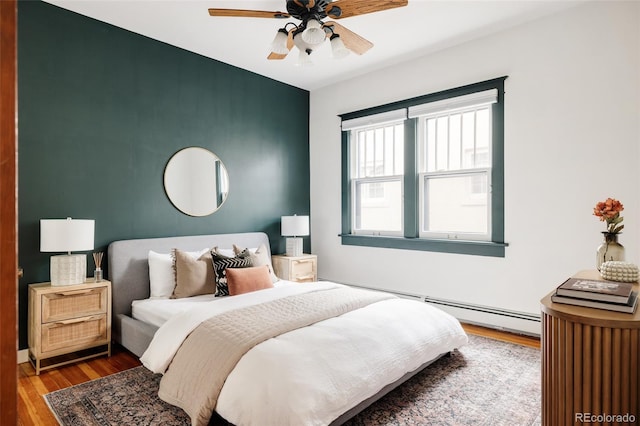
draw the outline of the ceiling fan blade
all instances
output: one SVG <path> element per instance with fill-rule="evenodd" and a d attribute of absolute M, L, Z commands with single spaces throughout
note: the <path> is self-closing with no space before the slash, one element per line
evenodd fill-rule
<path fill-rule="evenodd" d="M 363 54 L 371 48 L 373 47 L 373 43 L 365 39 L 359 35 L 346 28 L 336 22 L 330 21 L 323 24 L 326 26 L 330 26 L 334 33 L 338 34 L 345 46 L 351 51 L 359 55 Z"/>
<path fill-rule="evenodd" d="M 383 0 L 379 1 L 363 0 L 337 0 L 328 4 L 325 9 L 327 15 L 334 19 L 346 18 L 359 15 L 400 7 L 407 6 L 409 0 Z M 338 7 L 332 12 L 332 9 Z"/>
<path fill-rule="evenodd" d="M 209 8 L 208 11 L 210 16 L 235 17 L 244 17 L 267 18 L 274 18 L 281 19 L 288 18 L 291 16 L 287 13 L 278 11 L 271 12 L 273 11 L 243 10 L 245 9 L 229 9 Z"/>
<path fill-rule="evenodd" d="M 268 55 L 267 59 L 270 60 L 281 60 L 285 58 L 286 58 L 287 54 L 280 54 L 272 52 Z"/>
<path fill-rule="evenodd" d="M 307 7 L 305 8 L 312 9 L 315 5 L 315 0 L 294 0 L 294 2 L 298 5 L 302 7 Z"/>
<path fill-rule="evenodd" d="M 287 54 L 280 54 L 272 52 L 268 55 L 267 59 L 272 60 L 281 60 L 285 58 L 286 58 Z M 293 29 L 288 32 L 287 44 L 286 45 L 289 50 L 290 51 L 294 45 L 293 40 Z"/>

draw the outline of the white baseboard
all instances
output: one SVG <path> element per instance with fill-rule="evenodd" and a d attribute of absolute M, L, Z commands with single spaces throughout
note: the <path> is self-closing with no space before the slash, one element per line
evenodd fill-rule
<path fill-rule="evenodd" d="M 28 351 L 28 349 L 23 349 L 25 350 L 19 350 L 17 356 L 17 360 L 18 364 L 29 362 Z"/>

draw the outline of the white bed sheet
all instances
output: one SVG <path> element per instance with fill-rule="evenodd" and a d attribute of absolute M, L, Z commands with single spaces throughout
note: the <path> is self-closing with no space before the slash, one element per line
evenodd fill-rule
<path fill-rule="evenodd" d="M 155 298 L 151 299 L 137 300 L 132 302 L 132 318 L 160 327 L 172 316 L 184 312 L 202 304 L 216 299 L 213 294 L 207 294 L 188 298 L 176 299 Z"/>
<path fill-rule="evenodd" d="M 212 294 L 203 295 L 177 299 L 159 298 L 153 298 L 141 300 L 136 300 L 132 302 L 132 317 L 137 320 L 159 327 L 163 325 L 168 319 L 177 314 L 195 309 L 205 303 L 215 300 L 221 300 L 221 298 L 217 298 Z M 278 280 L 273 287 L 278 287 L 292 285 L 297 283 L 284 280 Z"/>

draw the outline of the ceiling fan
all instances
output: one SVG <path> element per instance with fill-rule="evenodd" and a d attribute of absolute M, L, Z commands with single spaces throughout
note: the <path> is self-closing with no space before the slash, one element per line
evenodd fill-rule
<path fill-rule="evenodd" d="M 287 12 L 212 8 L 208 9 L 210 16 L 219 17 L 247 17 L 285 19 L 292 18 L 299 19 L 300 23 L 287 22 L 283 27 L 279 29 L 271 45 L 271 52 L 267 58 L 271 60 L 280 60 L 285 58 L 294 46 L 298 48 L 299 54 L 298 65 L 311 65 L 310 55 L 317 48 L 322 45 L 326 38 L 330 40 L 333 56 L 338 59 L 346 56 L 351 52 L 361 55 L 373 47 L 372 43 L 338 23 L 334 21 L 325 21 L 326 18 L 340 19 L 404 6 L 408 5 L 408 0 L 338 0 L 334 1 L 320 0 L 286 0 L 286 7 Z"/>

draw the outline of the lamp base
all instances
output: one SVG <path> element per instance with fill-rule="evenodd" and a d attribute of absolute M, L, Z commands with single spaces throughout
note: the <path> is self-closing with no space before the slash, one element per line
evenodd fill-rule
<path fill-rule="evenodd" d="M 84 283 L 86 279 L 86 254 L 77 254 L 75 255 L 62 255 L 52 256 L 50 259 L 50 280 L 52 286 L 62 286 L 80 284 Z"/>
<path fill-rule="evenodd" d="M 303 239 L 298 237 L 291 237 L 286 239 L 286 256 L 292 257 L 295 256 L 302 256 L 303 252 Z"/>

